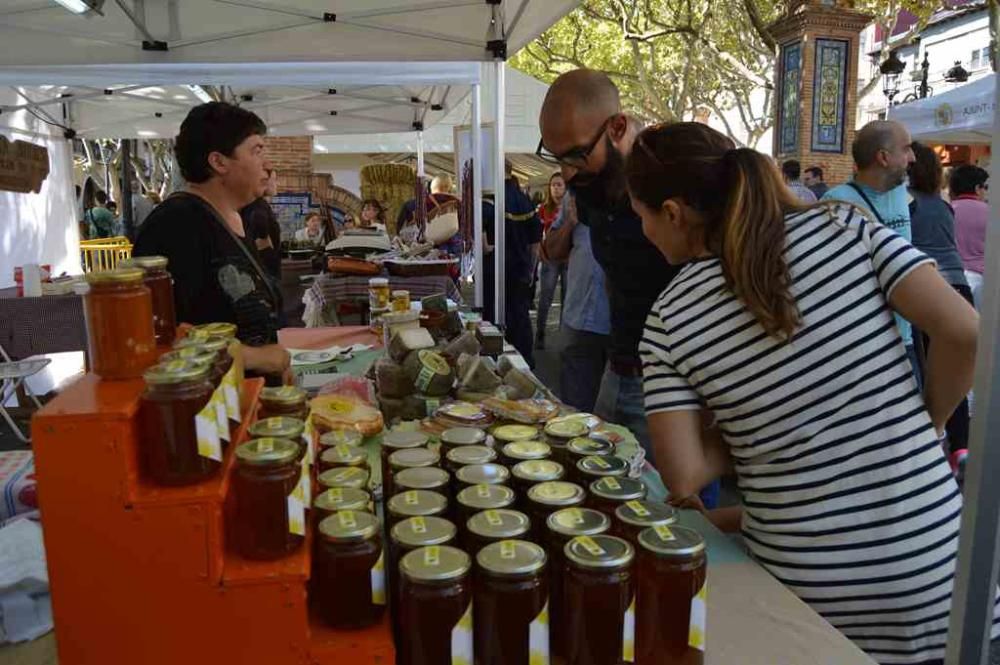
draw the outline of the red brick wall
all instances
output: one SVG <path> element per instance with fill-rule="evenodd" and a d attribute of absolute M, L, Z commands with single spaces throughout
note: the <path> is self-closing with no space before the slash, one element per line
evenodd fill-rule
<path fill-rule="evenodd" d="M 267 136 L 265 140 L 269 158 L 279 175 L 302 174 L 312 174 L 312 166 L 313 136 Z"/>

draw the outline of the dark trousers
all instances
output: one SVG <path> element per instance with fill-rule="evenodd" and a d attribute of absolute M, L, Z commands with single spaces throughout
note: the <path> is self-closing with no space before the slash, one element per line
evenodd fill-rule
<path fill-rule="evenodd" d="M 561 329 L 564 345 L 560 355 L 560 396 L 562 401 L 582 412 L 593 412 L 597 400 L 606 363 L 610 336 L 601 334 L 577 330 L 564 324 Z"/>
<path fill-rule="evenodd" d="M 517 282 L 508 282 L 506 286 L 505 315 L 505 339 L 512 344 L 522 356 L 530 367 L 534 368 L 532 326 L 529 313 L 532 297 L 532 290 L 529 284 Z"/>

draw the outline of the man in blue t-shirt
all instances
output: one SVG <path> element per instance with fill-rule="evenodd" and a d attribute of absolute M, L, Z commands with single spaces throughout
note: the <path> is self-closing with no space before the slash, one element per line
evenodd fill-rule
<path fill-rule="evenodd" d="M 910 196 L 906 187 L 906 178 L 909 165 L 915 161 L 910 135 L 904 125 L 893 121 L 872 121 L 858 131 L 852 146 L 852 154 L 857 170 L 853 180 L 845 184 L 832 188 L 823 196 L 823 200 L 833 199 L 851 202 L 870 212 L 875 219 L 909 241 L 912 240 L 909 206 Z M 919 377 L 910 324 L 897 314 L 896 319 L 915 373 Z"/>

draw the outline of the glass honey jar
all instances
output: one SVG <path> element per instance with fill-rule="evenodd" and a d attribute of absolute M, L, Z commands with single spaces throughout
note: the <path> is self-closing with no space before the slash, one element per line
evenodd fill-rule
<path fill-rule="evenodd" d="M 511 483 L 521 500 L 522 507 L 526 506 L 527 494 L 531 487 L 540 483 L 562 480 L 564 476 L 564 468 L 557 462 L 546 459 L 521 461 L 511 468 Z"/>
<path fill-rule="evenodd" d="M 468 519 L 477 513 L 485 510 L 511 508 L 515 502 L 515 492 L 507 486 L 499 485 L 477 484 L 465 488 L 456 495 L 455 503 L 453 509 L 454 520 L 459 532 L 460 540 L 464 539 L 465 529 Z"/>
<path fill-rule="evenodd" d="M 428 517 L 433 516 L 444 517 L 448 507 L 448 502 L 446 497 L 440 493 L 426 490 L 411 490 L 393 495 L 387 502 L 388 523 L 390 530 L 397 522 L 410 517 Z"/>
<path fill-rule="evenodd" d="M 372 513 L 343 510 L 322 520 L 318 525 L 317 544 L 313 562 L 310 596 L 314 610 L 319 619 L 329 626 L 340 628 L 362 628 L 378 622 L 386 608 L 386 589 L 382 548 L 378 519 Z"/>
<path fill-rule="evenodd" d="M 562 419 L 546 424 L 544 431 L 545 442 L 549 444 L 552 450 L 551 458 L 567 467 L 574 465 L 576 460 L 571 456 L 568 450 L 568 445 L 571 440 L 581 437 L 586 437 L 589 433 L 590 429 L 582 419 Z"/>
<path fill-rule="evenodd" d="M 434 491 L 446 496 L 450 496 L 450 474 L 445 470 L 435 467 L 419 467 L 417 468 L 405 468 L 394 474 L 394 488 L 397 493 L 412 490 L 427 490 Z"/>
<path fill-rule="evenodd" d="M 531 541 L 538 543 L 544 542 L 547 519 L 554 512 L 567 508 L 582 506 L 586 495 L 583 488 L 573 483 L 562 481 L 549 481 L 534 485 L 527 491 L 527 500 L 524 505 L 532 523 Z"/>
<path fill-rule="evenodd" d="M 355 429 L 341 428 L 327 431 L 322 434 L 319 439 L 320 448 L 322 449 L 339 445 L 348 445 L 356 447 L 362 447 L 363 443 L 363 435 Z"/>
<path fill-rule="evenodd" d="M 401 639 L 397 641 L 398 662 L 407 665 L 473 664 L 473 615 L 472 608 L 471 559 L 464 551 L 453 547 L 432 545 L 412 551 L 402 558 L 400 569 L 401 582 L 400 609 Z"/>
<path fill-rule="evenodd" d="M 388 460 L 392 476 L 405 469 L 436 467 L 440 462 L 439 454 L 435 451 L 425 448 L 414 448 L 410 449 L 399 450 L 391 454 Z"/>
<path fill-rule="evenodd" d="M 292 386 L 282 386 L 278 387 L 265 387 L 260 391 L 258 419 L 265 419 L 273 417 L 282 416 L 297 418 L 304 421 L 308 417 L 307 395 L 306 391 L 298 387 Z"/>
<path fill-rule="evenodd" d="M 614 455 L 610 456 L 590 456 L 582 458 L 577 461 L 575 470 L 577 481 L 583 487 L 589 487 L 593 481 L 607 477 L 624 478 L 629 470 L 628 462 L 621 458 Z"/>
<path fill-rule="evenodd" d="M 638 534 L 647 528 L 659 526 L 670 526 L 677 522 L 677 512 L 675 508 L 667 504 L 643 500 L 629 500 L 615 509 L 612 532 L 616 535 L 630 542 L 634 548 L 638 548 Z"/>
<path fill-rule="evenodd" d="M 492 509 L 479 512 L 470 517 L 465 525 L 463 544 L 465 550 L 474 557 L 482 548 L 491 543 L 509 539 L 526 539 L 531 525 L 528 516 L 519 511 L 507 509 Z"/>
<path fill-rule="evenodd" d="M 341 510 L 350 510 L 362 512 L 373 512 L 374 508 L 370 494 L 364 490 L 353 488 L 344 488 L 338 487 L 325 490 L 318 494 L 313 503 L 313 508 L 319 521 Z"/>
<path fill-rule="evenodd" d="M 321 472 L 334 468 L 357 467 L 370 472 L 370 467 L 368 461 L 368 452 L 362 447 L 346 444 L 340 444 L 323 449 L 318 462 L 318 467 Z"/>
<path fill-rule="evenodd" d="M 614 455 L 615 446 L 607 441 L 591 437 L 577 437 L 568 442 L 565 453 L 568 459 L 568 471 L 579 483 L 581 479 L 577 469 L 577 462 L 586 457 L 608 457 Z"/>
<path fill-rule="evenodd" d="M 232 481 L 235 498 L 235 517 L 232 527 L 237 550 L 244 557 L 250 559 L 277 559 L 295 550 L 303 543 L 303 535 L 293 532 L 293 517 L 290 513 L 288 498 L 297 487 L 301 474 L 299 461 L 300 447 L 295 441 L 278 438 L 261 438 L 249 441 L 237 447 L 235 452 L 236 466 Z"/>
<path fill-rule="evenodd" d="M 295 418 L 281 416 L 259 420 L 249 426 L 248 431 L 252 438 L 260 438 L 269 437 L 289 439 L 296 442 L 300 447 L 299 460 L 306 454 L 306 442 L 304 436 L 304 422 Z"/>
<path fill-rule="evenodd" d="M 444 466 L 448 471 L 454 475 L 461 468 L 465 466 L 492 463 L 496 460 L 497 455 L 495 450 L 484 445 L 468 445 L 455 447 L 448 449 L 445 459 Z"/>
<path fill-rule="evenodd" d="M 500 459 L 500 463 L 506 466 L 511 467 L 522 461 L 547 459 L 550 455 L 551 449 L 548 444 L 543 443 L 539 441 L 518 441 L 506 444 L 501 448 Z"/>
<path fill-rule="evenodd" d="M 613 518 L 618 507 L 629 501 L 635 501 L 645 499 L 647 491 L 645 484 L 639 479 L 633 478 L 608 476 L 591 482 L 589 487 L 588 506 L 601 511 Z"/>
<path fill-rule="evenodd" d="M 407 449 L 426 448 L 430 438 L 422 432 L 401 430 L 391 430 L 383 434 L 381 445 L 381 464 L 383 496 L 389 496 L 393 495 L 392 478 L 392 470 L 389 463 L 389 456 L 398 451 Z"/>
<path fill-rule="evenodd" d="M 460 468 L 455 472 L 456 487 L 458 491 L 472 485 L 485 484 L 503 485 L 508 483 L 510 474 L 507 468 L 501 465 L 492 463 L 468 465 Z"/>
<path fill-rule="evenodd" d="M 320 487 L 324 489 L 328 489 L 340 487 L 367 490 L 369 483 L 370 475 L 368 471 L 358 467 L 341 467 L 327 470 L 319 474 L 317 480 Z"/>
<path fill-rule="evenodd" d="M 497 426 L 492 429 L 492 434 L 496 442 L 496 447 L 502 449 L 505 444 L 521 441 L 537 440 L 539 433 L 538 428 L 533 426 L 520 424 L 509 424 Z"/>
<path fill-rule="evenodd" d="M 442 456 L 447 457 L 447 453 L 450 449 L 463 446 L 476 445 L 486 445 L 487 437 L 486 433 L 480 429 L 469 427 L 459 427 L 448 429 L 442 432 L 439 438 Z"/>
<path fill-rule="evenodd" d="M 126 262 L 119 264 L 120 267 L 136 267 L 144 271 L 143 282 L 150 291 L 152 303 L 154 333 L 157 344 L 163 346 L 171 344 L 175 338 L 177 325 L 176 320 L 173 287 L 173 280 L 167 269 L 169 263 L 167 257 L 155 255 L 147 256 L 134 256 Z"/>
<path fill-rule="evenodd" d="M 86 278 L 90 288 L 84 298 L 88 337 L 90 368 L 101 379 L 129 379 L 142 377 L 144 372 L 156 362 L 157 354 L 151 292 L 143 282 L 144 272 L 138 268 L 123 268 L 114 270 L 88 273 Z"/>

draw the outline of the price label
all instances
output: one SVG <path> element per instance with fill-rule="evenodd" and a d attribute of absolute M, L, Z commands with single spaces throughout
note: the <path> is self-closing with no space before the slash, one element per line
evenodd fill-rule
<path fill-rule="evenodd" d="M 228 419 L 237 423 L 241 422 L 242 418 L 240 404 L 240 397 L 239 384 L 235 365 L 227 371 L 222 380 L 221 385 L 224 394 L 224 398 Z"/>
<path fill-rule="evenodd" d="M 473 606 L 470 602 L 464 614 L 451 631 L 451 665 L 473 665 Z"/>
<path fill-rule="evenodd" d="M 199 455 L 208 458 L 222 462 L 222 449 L 217 421 L 215 405 L 210 401 L 195 417 L 196 435 Z"/>
<path fill-rule="evenodd" d="M 288 516 L 289 532 L 296 535 L 305 536 L 305 505 L 297 498 L 293 495 L 287 496 L 287 512 Z"/>
<path fill-rule="evenodd" d="M 386 591 L 384 561 L 384 554 L 380 554 L 379 558 L 370 571 L 372 603 L 378 605 L 386 605 Z"/>
<path fill-rule="evenodd" d="M 690 613 L 688 642 L 690 646 L 703 652 L 705 651 L 706 637 L 707 593 L 707 582 L 705 582 L 697 594 L 692 598 Z"/>
<path fill-rule="evenodd" d="M 529 665 L 549 665 L 550 661 L 549 646 L 549 622 L 548 603 L 546 602 L 542 609 L 529 626 Z"/>

